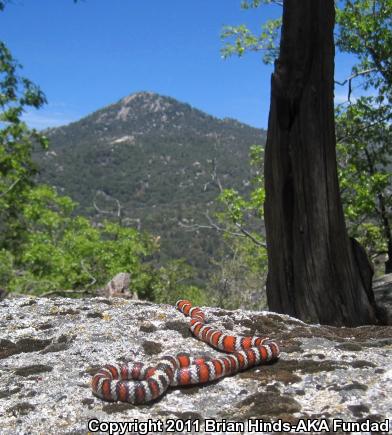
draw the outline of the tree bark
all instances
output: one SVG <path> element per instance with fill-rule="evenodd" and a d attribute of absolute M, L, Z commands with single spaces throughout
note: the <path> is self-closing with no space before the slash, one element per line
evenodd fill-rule
<path fill-rule="evenodd" d="M 271 101 L 265 159 L 265 187 L 266 191 L 265 214 L 269 270 L 267 285 L 268 304 L 271 310 L 292 315 L 303 320 L 325 324 L 353 326 L 377 323 L 376 310 L 371 287 L 371 272 L 356 244 L 351 242 L 347 234 L 340 198 L 337 175 L 334 115 L 334 49 L 333 32 L 335 13 L 333 0 L 284 0 L 283 21 L 280 52 L 271 81 Z M 361 274 L 361 267 L 366 269 Z"/>

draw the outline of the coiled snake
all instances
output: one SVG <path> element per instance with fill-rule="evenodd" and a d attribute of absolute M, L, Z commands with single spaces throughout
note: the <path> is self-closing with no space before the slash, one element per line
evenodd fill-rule
<path fill-rule="evenodd" d="M 266 362 L 278 359 L 280 351 L 278 345 L 267 338 L 234 336 L 228 335 L 204 323 L 204 314 L 200 308 L 192 306 L 191 301 L 181 300 L 176 303 L 176 308 L 186 316 L 190 317 L 190 329 L 194 336 L 219 350 L 227 352 L 229 354 L 215 358 L 193 358 L 185 353 L 180 353 L 175 356 L 163 356 L 155 367 L 148 366 L 140 362 L 135 362 L 119 365 L 107 365 L 100 369 L 92 378 L 92 388 L 93 394 L 107 401 L 120 401 L 141 404 L 149 402 L 163 395 L 169 386 L 174 386 L 206 383 L 238 372 Z"/>

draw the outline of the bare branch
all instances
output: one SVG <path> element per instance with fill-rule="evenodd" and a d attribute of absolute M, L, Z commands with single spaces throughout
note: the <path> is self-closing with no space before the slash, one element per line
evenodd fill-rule
<path fill-rule="evenodd" d="M 244 236 L 248 237 L 251 240 L 257 245 L 262 247 L 267 248 L 267 246 L 266 244 L 259 241 L 253 237 L 251 233 L 250 233 L 245 229 L 238 223 L 236 223 L 236 225 Z"/>
<path fill-rule="evenodd" d="M 228 234 L 237 237 L 249 238 L 250 240 L 258 246 L 266 248 L 266 244 L 261 242 L 257 239 L 238 223 L 235 224 L 239 231 L 239 232 L 230 231 L 220 226 L 215 222 L 213 220 L 210 216 L 208 210 L 205 215 L 210 225 L 205 225 L 195 224 L 189 225 L 179 222 L 179 225 L 184 228 L 188 231 L 196 231 L 200 229 L 205 229 L 214 230 L 218 232 Z"/>
<path fill-rule="evenodd" d="M 235 223 L 235 225 L 239 230 L 239 232 L 230 231 L 218 225 L 210 216 L 208 209 L 205 214 L 208 221 L 209 225 L 193 224 L 189 225 L 179 222 L 179 226 L 186 229 L 186 231 L 196 231 L 200 229 L 205 229 L 214 230 L 218 232 L 228 234 L 237 237 L 243 237 L 248 238 L 254 243 L 258 246 L 266 248 L 266 244 L 263 243 L 258 240 L 250 233 L 239 223 Z M 212 181 L 205 184 L 204 187 L 204 192 L 210 183 L 214 183 L 218 188 L 221 193 L 222 193 L 224 189 L 217 173 L 217 162 L 215 158 L 212 161 L 212 168 L 211 177 Z"/>
<path fill-rule="evenodd" d="M 347 99 L 350 103 L 350 101 L 352 90 L 352 80 L 357 77 L 364 75 L 366 75 L 370 73 L 378 70 L 378 69 L 374 67 L 369 69 L 357 72 L 353 74 L 341 82 L 335 80 L 335 84 L 337 84 L 341 86 L 344 86 L 348 81 L 348 95 Z"/>
<path fill-rule="evenodd" d="M 240 233 L 238 233 L 230 231 L 218 226 L 212 219 L 209 215 L 208 210 L 205 214 L 211 226 L 217 230 L 218 231 L 224 232 L 234 236 L 244 237 L 248 238 L 257 245 L 266 248 L 266 244 L 263 243 L 259 241 L 253 236 L 239 223 L 235 223 L 235 226 L 239 229 Z"/>
<path fill-rule="evenodd" d="M 8 188 L 5 192 L 3 192 L 0 194 L 0 198 L 4 196 L 10 192 L 17 184 L 21 179 L 22 178 L 19 178 L 13 182 Z"/>
<path fill-rule="evenodd" d="M 93 285 L 97 282 L 97 279 L 93 276 L 91 274 L 87 269 L 84 263 L 84 259 L 83 261 L 82 259 L 80 263 L 83 270 L 92 280 L 86 287 L 87 288 L 91 287 Z"/>

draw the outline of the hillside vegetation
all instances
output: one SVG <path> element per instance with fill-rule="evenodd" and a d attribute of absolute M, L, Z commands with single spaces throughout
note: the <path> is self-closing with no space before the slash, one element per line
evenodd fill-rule
<path fill-rule="evenodd" d="M 116 215 L 120 203 L 122 223 L 148 231 L 161 240 L 160 260 L 163 264 L 169 259 L 185 258 L 188 263 L 196 268 L 198 284 L 203 284 L 213 267 L 210 260 L 220 252 L 221 241 L 213 231 L 188 231 L 184 226 L 207 223 L 205 213 L 209 208 L 211 215 L 216 204 L 212 203 L 220 192 L 216 176 L 224 188 L 234 188 L 241 192 L 247 191 L 251 174 L 248 155 L 250 147 L 255 144 L 264 144 L 266 132 L 230 119 L 218 119 L 172 98 L 146 92 L 140 92 L 129 96 L 74 123 L 45 131 L 50 143 L 49 151 L 36 151 L 35 158 L 40 168 L 39 181 L 55 186 L 59 193 L 68 195 L 79 203 L 75 212 L 91 217 L 96 221 Z"/>

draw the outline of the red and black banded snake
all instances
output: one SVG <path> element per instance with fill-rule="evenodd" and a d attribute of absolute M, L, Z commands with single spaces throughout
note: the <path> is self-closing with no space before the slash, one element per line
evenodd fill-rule
<path fill-rule="evenodd" d="M 119 401 L 137 404 L 147 403 L 163 395 L 169 386 L 201 384 L 215 380 L 225 376 L 233 375 L 240 371 L 256 366 L 262 363 L 278 359 L 280 351 L 278 345 L 267 338 L 234 336 L 224 334 L 223 332 L 210 326 L 205 325 L 204 314 L 200 308 L 192 306 L 191 302 L 184 300 L 179 300 L 175 307 L 186 316 L 190 317 L 190 329 L 194 336 L 217 349 L 229 353 L 216 358 L 193 358 L 185 353 L 180 353 L 175 356 L 162 356 L 156 366 L 152 367 L 140 362 L 131 362 L 127 364 L 115 365 L 107 365 L 101 368 L 92 378 L 92 390 L 94 395 L 108 401 Z"/>

